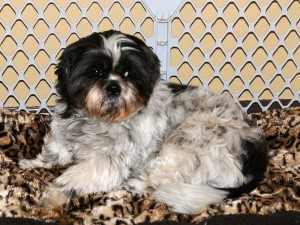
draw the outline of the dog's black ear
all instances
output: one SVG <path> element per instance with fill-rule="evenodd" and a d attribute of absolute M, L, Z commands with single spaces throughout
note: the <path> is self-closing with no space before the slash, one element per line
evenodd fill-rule
<path fill-rule="evenodd" d="M 74 110 L 71 103 L 71 99 L 68 93 L 68 86 L 72 65 L 72 60 L 71 55 L 69 49 L 69 47 L 67 47 L 59 59 L 59 61 L 56 66 L 56 70 L 55 73 L 57 76 L 57 80 L 56 89 L 58 94 L 58 98 L 57 102 L 60 103 L 64 104 L 66 108 L 62 112 L 58 112 L 62 118 L 67 118 L 71 116 L 73 114 Z"/>
<path fill-rule="evenodd" d="M 146 62 L 148 66 L 148 72 L 151 77 L 151 85 L 153 86 L 160 77 L 160 68 L 161 66 L 160 61 L 158 57 L 150 47 L 146 45 L 143 41 L 133 36 L 132 37 L 136 44 L 140 46 L 142 50 L 142 56 L 146 58 Z"/>
<path fill-rule="evenodd" d="M 161 66 L 160 61 L 158 57 L 154 52 L 153 50 L 148 47 L 149 46 L 144 45 L 143 49 L 145 52 L 146 58 L 147 56 L 147 61 L 149 69 L 150 74 L 152 79 L 151 80 L 153 86 L 160 77 L 160 68 Z"/>

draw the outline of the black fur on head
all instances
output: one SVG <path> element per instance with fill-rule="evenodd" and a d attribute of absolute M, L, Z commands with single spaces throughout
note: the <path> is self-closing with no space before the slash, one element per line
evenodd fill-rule
<path fill-rule="evenodd" d="M 130 117 L 146 105 L 150 97 L 156 82 L 160 76 L 160 63 L 158 58 L 148 46 L 142 41 L 136 37 L 112 30 L 100 33 L 94 33 L 68 46 L 61 55 L 56 71 L 58 77 L 57 90 L 59 97 L 58 103 L 65 104 L 66 109 L 59 114 L 64 118 L 69 117 L 76 111 L 80 111 L 91 117 L 98 118 L 104 118 L 111 121 L 115 121 L 124 120 Z"/>

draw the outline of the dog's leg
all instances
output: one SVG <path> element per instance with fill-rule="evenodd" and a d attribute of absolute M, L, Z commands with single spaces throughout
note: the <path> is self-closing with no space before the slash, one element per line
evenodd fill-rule
<path fill-rule="evenodd" d="M 45 193 L 41 199 L 41 203 L 44 207 L 48 208 L 52 208 L 60 205 L 69 201 L 73 194 L 88 194 L 96 192 L 111 191 L 121 186 L 123 180 L 127 178 L 130 171 L 123 166 L 124 165 L 119 165 L 112 160 L 109 156 L 103 156 L 99 155 L 87 160 L 80 161 L 80 163 L 71 166 L 59 177 L 50 186 L 46 188 Z"/>
<path fill-rule="evenodd" d="M 44 143 L 45 143 L 40 154 L 38 154 L 36 159 L 29 160 L 25 159 L 21 160 L 20 159 L 19 166 L 24 169 L 27 168 L 42 167 L 46 168 L 50 168 L 54 165 L 65 165 L 71 163 L 73 159 L 73 155 L 63 144 L 56 140 L 52 137 L 46 136 L 44 139 Z"/>

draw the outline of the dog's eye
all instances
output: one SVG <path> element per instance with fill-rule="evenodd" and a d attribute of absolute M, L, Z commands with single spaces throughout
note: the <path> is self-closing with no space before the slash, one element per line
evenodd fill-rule
<path fill-rule="evenodd" d="M 128 77 L 129 73 L 127 70 L 123 75 L 126 77 Z"/>
<path fill-rule="evenodd" d="M 93 68 L 91 71 L 92 74 L 96 76 L 102 76 L 103 74 L 103 72 L 101 68 Z"/>

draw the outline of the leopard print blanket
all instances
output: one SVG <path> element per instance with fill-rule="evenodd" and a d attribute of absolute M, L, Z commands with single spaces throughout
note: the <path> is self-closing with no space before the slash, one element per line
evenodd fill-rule
<path fill-rule="evenodd" d="M 69 204 L 49 212 L 37 204 L 46 185 L 60 175 L 65 168 L 57 166 L 51 169 L 39 168 L 23 170 L 18 167 L 18 161 L 23 158 L 34 158 L 41 149 L 43 142 L 43 137 L 49 130 L 50 116 L 11 111 L 4 109 L 0 109 L 0 217 L 12 217 L 33 218 L 41 221 L 54 222 L 61 224 L 82 224 L 86 225 L 99 224 L 135 224 L 147 221 L 154 221 L 171 220 L 186 223 L 198 223 L 206 219 L 217 215 L 238 214 L 250 213 L 255 214 L 268 214 L 280 211 L 300 211 L 300 107 L 280 110 L 271 110 L 266 112 L 251 114 L 247 116 L 261 128 L 266 140 L 269 159 L 269 165 L 264 179 L 257 188 L 250 193 L 234 199 L 225 199 L 221 204 L 211 206 L 204 212 L 198 215 L 184 215 L 170 212 L 167 206 L 154 200 L 151 196 L 131 193 L 123 190 L 107 193 L 98 193 L 74 197 Z"/>

